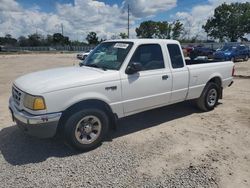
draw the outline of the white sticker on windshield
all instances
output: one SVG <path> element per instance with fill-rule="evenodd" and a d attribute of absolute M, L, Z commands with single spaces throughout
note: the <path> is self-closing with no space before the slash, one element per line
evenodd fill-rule
<path fill-rule="evenodd" d="M 114 49 L 115 48 L 127 49 L 127 48 L 129 45 L 130 44 L 122 43 L 117 43 L 114 45 Z"/>

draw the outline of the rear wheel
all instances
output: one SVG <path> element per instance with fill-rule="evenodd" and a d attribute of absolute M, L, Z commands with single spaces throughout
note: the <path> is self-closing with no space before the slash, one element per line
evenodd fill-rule
<path fill-rule="evenodd" d="M 104 111 L 97 109 L 84 109 L 71 115 L 66 121 L 64 130 L 64 134 L 66 138 L 67 143 L 77 149 L 83 151 L 87 151 L 95 148 L 99 146 L 100 145 L 108 130 L 109 121 L 108 117 Z"/>
<path fill-rule="evenodd" d="M 197 100 L 197 105 L 200 109 L 204 111 L 208 111 L 213 110 L 216 105 L 217 105 L 219 97 L 219 86 L 218 88 L 217 84 L 210 82 L 205 87 L 201 95 Z"/>

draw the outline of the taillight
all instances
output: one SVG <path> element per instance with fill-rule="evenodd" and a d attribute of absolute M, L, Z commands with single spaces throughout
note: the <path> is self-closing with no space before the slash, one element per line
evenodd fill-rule
<path fill-rule="evenodd" d="M 235 66 L 233 66 L 232 72 L 232 76 L 235 76 Z"/>

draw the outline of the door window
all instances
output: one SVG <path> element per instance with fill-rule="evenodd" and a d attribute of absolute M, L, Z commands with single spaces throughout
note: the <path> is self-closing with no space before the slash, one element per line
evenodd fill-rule
<path fill-rule="evenodd" d="M 160 45 L 156 44 L 147 44 L 143 45 L 140 45 L 136 50 L 131 59 L 130 63 L 133 62 L 138 62 L 142 64 L 142 70 L 149 70 L 160 69 L 165 67 L 163 58 L 162 51 Z"/>

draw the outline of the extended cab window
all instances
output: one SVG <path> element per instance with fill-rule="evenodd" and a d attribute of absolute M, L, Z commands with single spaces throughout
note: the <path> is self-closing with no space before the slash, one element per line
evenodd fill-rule
<path fill-rule="evenodd" d="M 171 61 L 172 67 L 175 68 L 180 68 L 184 67 L 183 57 L 182 56 L 181 51 L 179 47 L 179 45 L 175 44 L 168 44 L 167 46 L 169 53 Z"/>
<path fill-rule="evenodd" d="M 149 70 L 160 69 L 165 67 L 164 64 L 162 52 L 160 45 L 156 44 L 144 44 L 146 45 L 141 45 L 137 48 L 130 61 L 131 62 L 138 62 L 142 64 L 143 71 L 144 70 Z"/>

